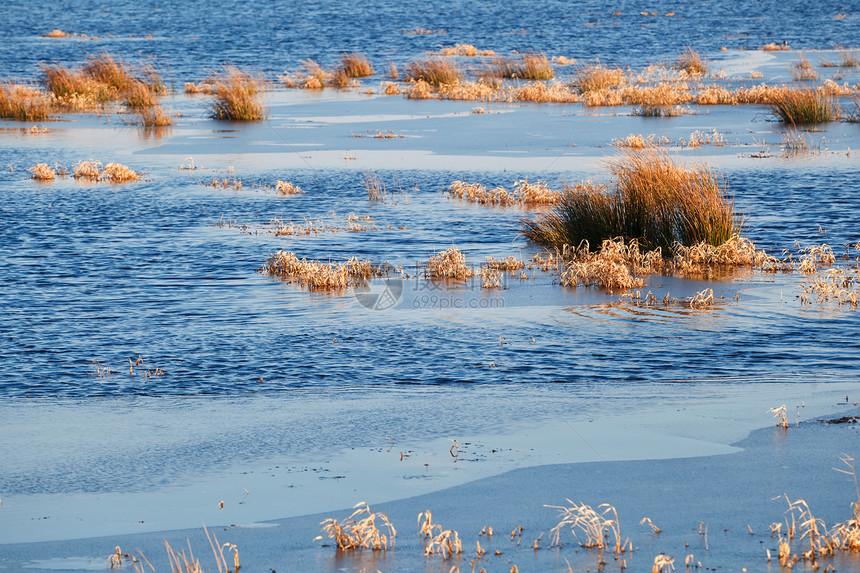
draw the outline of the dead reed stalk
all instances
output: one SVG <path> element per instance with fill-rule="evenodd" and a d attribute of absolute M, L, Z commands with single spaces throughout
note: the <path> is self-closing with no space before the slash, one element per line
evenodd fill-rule
<path fill-rule="evenodd" d="M 34 87 L 15 83 L 10 81 L 0 82 L 0 118 L 6 118 L 29 122 L 36 121 L 43 121 L 49 119 L 52 109 L 52 104 L 49 96 L 41 90 Z"/>
<path fill-rule="evenodd" d="M 466 264 L 466 259 L 464 254 L 456 248 L 452 248 L 442 252 L 437 255 L 430 257 L 425 267 L 425 276 L 434 280 L 445 279 L 466 280 L 474 275 L 474 270 Z"/>

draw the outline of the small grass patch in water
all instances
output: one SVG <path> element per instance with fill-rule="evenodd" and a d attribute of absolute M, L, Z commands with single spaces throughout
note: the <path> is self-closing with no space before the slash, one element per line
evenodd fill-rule
<path fill-rule="evenodd" d="M 234 66 L 226 66 L 221 72 L 216 74 L 211 78 L 211 82 L 214 86 L 214 100 L 212 104 L 211 118 L 221 120 L 257 121 L 265 119 L 265 108 L 261 98 L 263 79 Z"/>
<path fill-rule="evenodd" d="M 373 513 L 366 502 L 361 502 L 353 507 L 355 511 L 347 518 L 341 521 L 329 517 L 321 523 L 323 533 L 334 540 L 339 551 L 348 551 L 358 549 L 370 549 L 374 551 L 393 549 L 397 532 L 386 515 L 382 513 Z M 319 535 L 318 540 L 323 538 Z"/>
<path fill-rule="evenodd" d="M 551 65 L 547 57 L 541 53 L 532 52 L 525 53 L 516 58 L 508 57 L 495 59 L 491 65 L 491 72 L 493 76 L 501 78 L 529 80 L 550 80 L 555 76 Z"/>
<path fill-rule="evenodd" d="M 623 84 L 626 80 L 626 76 L 623 70 L 617 67 L 613 68 L 604 67 L 598 61 L 592 64 L 586 63 L 575 65 L 575 72 L 573 84 L 581 93 L 595 92 L 617 87 Z"/>
<path fill-rule="evenodd" d="M 644 152 L 632 152 L 609 164 L 614 183 L 609 187 L 589 183 L 565 188 L 559 204 L 552 212 L 521 221 L 521 230 L 528 239 L 547 246 L 579 245 L 584 241 L 591 245 L 600 245 L 606 239 L 621 237 L 626 240 L 636 239 L 647 249 L 659 248 L 670 254 L 676 244 L 691 245 L 702 242 L 713 245 L 721 245 L 739 232 L 741 224 L 733 211 L 733 201 L 729 198 L 727 187 L 719 174 L 704 166 L 685 168 L 674 163 L 664 151 L 651 150 Z"/>
<path fill-rule="evenodd" d="M 676 59 L 674 66 L 677 69 L 682 70 L 691 76 L 704 76 L 707 72 L 707 64 L 702 58 L 699 52 L 687 46 Z"/>
<path fill-rule="evenodd" d="M 839 107 L 834 97 L 821 90 L 814 90 L 808 87 L 796 89 L 785 89 L 776 93 L 769 107 L 774 116 L 784 123 L 791 125 L 798 125 L 830 122 L 839 119 L 840 115 Z"/>
<path fill-rule="evenodd" d="M 52 108 L 52 103 L 48 94 L 37 88 L 8 81 L 0 83 L 0 118 L 6 118 L 30 122 L 50 119 Z"/>
<path fill-rule="evenodd" d="M 462 78 L 462 74 L 454 62 L 441 58 L 432 58 L 414 62 L 407 64 L 404 72 L 407 79 L 414 82 L 423 81 L 433 86 L 448 85 L 452 85 L 460 82 Z"/>

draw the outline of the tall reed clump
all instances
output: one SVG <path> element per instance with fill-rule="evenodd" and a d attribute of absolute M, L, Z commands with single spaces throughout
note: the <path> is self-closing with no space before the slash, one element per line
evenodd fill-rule
<path fill-rule="evenodd" d="M 338 68 L 347 78 L 357 78 L 368 77 L 374 75 L 374 70 L 372 65 L 364 54 L 355 52 L 350 53 L 343 53 Z"/>
<path fill-rule="evenodd" d="M 24 121 L 41 121 L 49 119 L 52 108 L 50 97 L 44 92 L 34 87 L 14 83 L 10 81 L 4 82 L 0 81 L 0 117 Z"/>
<path fill-rule="evenodd" d="M 234 66 L 226 66 L 222 71 L 214 75 L 211 79 L 214 86 L 214 98 L 211 115 L 212 119 L 226 120 L 257 121 L 265 119 L 265 108 L 261 98 L 263 83 L 262 78 L 253 75 Z"/>
<path fill-rule="evenodd" d="M 51 92 L 60 105 L 77 109 L 83 109 L 118 99 L 124 98 L 129 108 L 139 108 L 155 105 L 155 96 L 164 92 L 166 88 L 158 71 L 150 64 L 130 65 L 106 52 L 89 56 L 80 68 L 74 69 L 61 65 L 42 65 L 41 70 L 42 80 L 47 90 Z"/>
<path fill-rule="evenodd" d="M 499 58 L 493 61 L 491 65 L 492 74 L 497 77 L 514 79 L 535 80 L 548 80 L 554 78 L 554 73 L 551 64 L 545 55 L 541 53 L 526 53 L 517 58 Z"/>
<path fill-rule="evenodd" d="M 689 169 L 675 164 L 663 150 L 650 150 L 640 153 L 631 152 L 610 164 L 613 181 L 611 186 L 585 184 L 566 188 L 558 206 L 551 212 L 521 221 L 521 229 L 526 238 L 538 243 L 553 246 L 578 246 L 584 241 L 591 245 L 600 245 L 606 239 L 621 237 L 625 240 L 636 240 L 647 249 L 661 248 L 666 254 L 672 252 L 676 245 L 693 245 L 701 242 L 717 246 L 724 243 L 739 233 L 741 223 L 733 210 L 733 201 L 728 195 L 727 186 L 719 174 L 704 166 Z"/>
<path fill-rule="evenodd" d="M 689 76 L 703 76 L 707 71 L 707 64 L 701 57 L 699 52 L 687 46 L 676 59 L 674 66 L 677 69 L 685 71 Z"/>
<path fill-rule="evenodd" d="M 405 75 L 408 80 L 415 81 L 423 81 L 433 86 L 452 85 L 460 82 L 462 75 L 454 62 L 441 58 L 431 58 L 429 59 L 408 63 L 405 69 Z"/>
<path fill-rule="evenodd" d="M 796 89 L 784 89 L 777 94 L 769 106 L 772 113 L 781 121 L 790 125 L 823 123 L 837 120 L 840 116 L 840 110 L 838 104 L 833 96 L 826 93 L 822 90 L 815 90 L 808 87 Z"/>

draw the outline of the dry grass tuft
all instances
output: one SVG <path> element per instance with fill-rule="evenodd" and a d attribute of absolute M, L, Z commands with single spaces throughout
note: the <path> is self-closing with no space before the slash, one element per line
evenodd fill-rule
<path fill-rule="evenodd" d="M 169 113 L 165 113 L 160 105 L 158 104 L 149 107 L 145 107 L 139 111 L 138 115 L 142 126 L 148 128 L 166 127 L 172 125 L 173 121 L 172 117 Z"/>
<path fill-rule="evenodd" d="M 75 179 L 84 179 L 92 181 L 98 181 L 100 169 L 102 164 L 96 161 L 81 161 L 76 164 L 73 172 Z"/>
<path fill-rule="evenodd" d="M 278 251 L 269 258 L 260 272 L 270 276 L 274 276 L 294 282 L 309 290 L 316 291 L 340 291 L 374 278 L 386 276 L 391 271 L 387 262 L 374 267 L 369 260 L 359 260 L 356 256 L 343 263 L 335 263 L 300 259 L 292 252 Z M 357 510 L 352 516 L 366 511 L 370 515 L 369 511 L 364 503 L 364 509 Z"/>
<path fill-rule="evenodd" d="M 682 70 L 691 76 L 704 76 L 707 72 L 707 64 L 701 57 L 699 52 L 687 46 L 676 59 L 674 66 L 677 69 Z"/>
<path fill-rule="evenodd" d="M 276 191 L 282 195 L 286 195 L 303 194 L 304 192 L 300 187 L 290 182 L 285 182 L 277 179 L 275 186 Z"/>
<path fill-rule="evenodd" d="M 785 89 L 780 91 L 770 105 L 770 110 L 780 121 L 792 125 L 823 123 L 837 120 L 840 115 L 839 107 L 834 97 L 821 90 L 815 90 L 807 87 L 798 89 Z"/>
<path fill-rule="evenodd" d="M 83 179 L 95 182 L 100 181 L 111 183 L 123 183 L 141 180 L 141 175 L 121 164 L 115 163 L 108 163 L 102 170 L 100 161 L 89 161 L 81 161 L 77 163 L 74 169 L 74 175 L 75 179 Z"/>
<path fill-rule="evenodd" d="M 368 199 L 371 201 L 384 201 L 387 194 L 387 191 L 385 183 L 381 181 L 377 174 L 374 172 L 366 172 L 361 176 L 368 194 Z"/>
<path fill-rule="evenodd" d="M 339 71 L 349 78 L 357 78 L 368 77 L 374 75 L 374 70 L 372 65 L 364 54 L 355 52 L 350 53 L 343 53 L 338 68 Z"/>
<path fill-rule="evenodd" d="M 560 535 L 562 530 L 569 527 L 576 540 L 582 547 L 604 549 L 610 540 L 608 535 L 612 534 L 614 540 L 613 551 L 617 556 L 625 552 L 626 541 L 622 543 L 616 509 L 609 504 L 602 504 L 598 507 L 598 511 L 583 503 L 579 505 L 567 499 L 571 507 L 544 505 L 558 510 L 561 521 L 551 530 L 552 538 L 552 546 L 560 545 Z M 583 534 L 583 540 L 578 536 Z"/>
<path fill-rule="evenodd" d="M 260 96 L 264 82 L 261 78 L 234 66 L 227 66 L 221 72 L 216 74 L 210 79 L 214 87 L 214 97 L 211 116 L 213 119 L 226 120 L 257 121 L 265 119 L 265 108 Z"/>
<path fill-rule="evenodd" d="M 792 74 L 795 81 L 813 81 L 818 79 L 818 74 L 804 54 L 799 54 L 799 61 L 792 66 Z"/>
<path fill-rule="evenodd" d="M 372 513 L 366 502 L 360 502 L 354 506 L 354 512 L 347 518 L 341 522 L 331 518 L 325 520 L 320 524 L 323 526 L 322 531 L 335 541 L 338 549 L 344 551 L 362 548 L 366 549 L 387 551 L 389 547 L 393 549 L 397 532 L 384 513 Z M 377 526 L 377 520 L 381 521 L 382 531 Z"/>
<path fill-rule="evenodd" d="M 432 86 L 451 85 L 459 83 L 462 79 L 462 75 L 454 62 L 440 58 L 432 58 L 407 64 L 405 71 L 406 78 L 411 81 L 416 82 L 423 81 Z"/>
<path fill-rule="evenodd" d="M 78 110 L 85 110 L 124 97 L 129 108 L 137 108 L 154 105 L 156 101 L 155 96 L 164 92 L 166 88 L 159 73 L 151 64 L 145 63 L 135 66 L 131 66 L 105 52 L 88 56 L 82 67 L 74 70 L 62 65 L 42 65 L 42 79 L 48 91 L 52 93 L 58 105 Z"/>
<path fill-rule="evenodd" d="M 675 164 L 664 151 L 650 150 L 646 152 L 630 153 L 610 164 L 614 184 L 612 188 L 590 184 L 567 187 L 556 209 L 535 219 L 521 221 L 521 229 L 526 238 L 538 243 L 553 246 L 578 245 L 584 241 L 592 245 L 600 245 L 605 239 L 621 237 L 627 240 L 636 239 L 647 248 L 662 248 L 664 252 L 672 252 L 676 244 L 691 245 L 702 242 L 717 246 L 724 243 L 737 234 L 740 224 L 733 211 L 733 202 L 728 196 L 728 190 L 720 175 L 703 165 L 688 169 Z"/>
<path fill-rule="evenodd" d="M 51 98 L 46 93 L 34 87 L 8 82 L 0 82 L 0 117 L 14 119 L 21 121 L 41 121 L 49 119 L 52 108 Z"/>
<path fill-rule="evenodd" d="M 499 58 L 493 61 L 490 67 L 491 72 L 495 77 L 528 80 L 551 80 L 554 76 L 552 66 L 547 58 L 543 53 L 525 53 L 516 58 Z"/>
<path fill-rule="evenodd" d="M 786 51 L 790 49 L 789 45 L 783 42 L 784 43 L 769 43 L 764 45 L 759 48 L 763 51 Z"/>
<path fill-rule="evenodd" d="M 617 87 L 625 83 L 626 79 L 624 71 L 619 68 L 608 68 L 601 65 L 599 61 L 592 64 L 585 63 L 575 65 L 575 74 L 573 85 L 582 93 L 595 92 Z"/>
<path fill-rule="evenodd" d="M 475 275 L 473 268 L 467 265 L 465 255 L 455 247 L 442 252 L 437 255 L 430 257 L 425 267 L 425 277 L 436 280 L 445 279 L 465 280 Z"/>
<path fill-rule="evenodd" d="M 530 183 L 526 179 L 515 182 L 513 193 L 502 187 L 497 187 L 489 190 L 483 185 L 476 183 L 467 183 L 459 180 L 452 183 L 448 190 L 448 198 L 456 197 L 472 203 L 495 206 L 507 206 L 518 205 L 523 208 L 558 204 L 562 196 L 561 192 L 550 189 L 545 182 L 541 181 Z"/>
<path fill-rule="evenodd" d="M 504 206 L 512 205 L 516 203 L 516 198 L 503 187 L 499 187 L 489 190 L 481 184 L 475 183 L 468 183 L 458 180 L 449 185 L 448 194 L 449 198 L 455 197 L 466 200 L 471 203 L 475 203 L 483 205 Z"/>
<path fill-rule="evenodd" d="M 31 174 L 33 179 L 39 181 L 52 181 L 57 177 L 57 173 L 50 165 L 43 163 L 41 163 L 27 169 Z"/>
<path fill-rule="evenodd" d="M 637 150 L 642 149 L 668 145 L 670 141 L 665 137 L 657 138 L 656 134 L 652 134 L 646 138 L 640 134 L 641 135 L 632 135 L 632 134 L 622 139 L 613 139 L 612 142 L 613 146 L 620 148 L 624 148 Z"/>
<path fill-rule="evenodd" d="M 141 180 L 141 176 L 133 170 L 121 164 L 115 163 L 108 163 L 99 174 L 99 179 L 106 182 L 117 184 Z"/>
<path fill-rule="evenodd" d="M 454 46 L 442 48 L 440 54 L 444 56 L 463 56 L 467 57 L 486 56 L 493 56 L 496 54 L 491 50 L 479 50 L 474 46 L 470 44 L 458 44 Z"/>

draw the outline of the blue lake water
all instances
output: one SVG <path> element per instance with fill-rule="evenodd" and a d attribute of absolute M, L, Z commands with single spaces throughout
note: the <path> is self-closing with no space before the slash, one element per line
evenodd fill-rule
<path fill-rule="evenodd" d="M 602 403 L 610 387 L 618 405 L 680 411 L 686 396 L 719 402 L 736 395 L 750 409 L 739 428 L 771 422 L 753 387 L 840 388 L 860 380 L 860 314 L 848 305 L 799 303 L 802 274 L 739 272 L 708 282 L 651 275 L 641 291 L 684 299 L 713 287 L 717 302 L 706 310 L 678 304 L 645 306 L 597 288 L 563 289 L 554 275 L 527 268 L 527 279 L 506 276 L 501 289 L 482 289 L 480 283 L 440 284 L 424 280 L 420 266 L 431 254 L 456 245 L 476 266 L 488 256 L 529 258 L 542 251 L 518 235 L 519 220 L 534 212 L 477 206 L 447 197 L 444 190 L 456 179 L 510 188 L 520 178 L 562 182 L 606 178 L 612 138 L 653 133 L 675 140 L 701 130 L 725 133 L 727 146 L 671 150 L 684 161 L 708 161 L 727 177 L 748 236 L 776 256 L 827 241 L 849 266 L 860 242 L 858 123 L 836 122 L 805 134 L 814 148 L 795 157 L 782 154 L 783 129 L 762 106 L 704 106 L 681 118 L 632 118 L 626 106 L 595 111 L 580 106 L 482 104 L 489 113 L 473 114 L 474 102 L 413 101 L 357 90 L 317 93 L 278 89 L 268 93 L 269 120 L 249 125 L 208 120 L 209 99 L 176 91 L 164 100 L 180 116 L 170 130 L 156 134 L 141 131 L 116 107 L 101 115 L 71 114 L 45 124 L 47 133 L 30 134 L 29 125 L 3 120 L 0 131 L 0 390 L 11 419 L 0 439 L 0 458 L 15 460 L 17 467 L 0 466 L 0 496 L 40 540 L 74 536 L 77 512 L 87 512 L 88 493 L 142 493 L 136 504 L 146 508 L 152 490 L 204 481 L 232 462 L 259 470 L 281 455 L 290 464 L 319 464 L 346 449 L 383 445 L 388 434 L 443 441 L 461 431 L 502 432 L 509 418 L 526 428 L 548 411 L 608 415 L 615 405 Z M 37 81 L 40 63 L 78 64 L 101 49 L 133 61 L 152 57 L 173 86 L 200 79 L 225 62 L 254 67 L 271 78 L 311 57 L 330 67 L 342 51 L 365 51 L 380 71 L 461 42 L 506 54 L 531 50 L 634 67 L 670 60 L 687 45 L 698 49 L 718 67 L 761 72 L 773 83 L 785 81 L 797 52 L 774 55 L 752 50 L 768 42 L 786 42 L 794 49 L 825 50 L 860 38 L 858 3 L 742 2 L 663 3 L 655 17 L 633 2 L 363 2 L 193 3 L 117 2 L 95 6 L 79 2 L 10 2 L 0 32 L 0 76 Z M 354 256 L 403 267 L 396 306 L 383 310 L 366 309 L 352 292 L 314 293 L 257 272 L 279 248 L 310 259 L 342 261 Z M 144 173 L 143 181 L 123 185 L 89 184 L 68 178 L 36 183 L 26 170 L 37 163 L 72 165 L 86 159 L 125 164 Z M 49 495 L 80 494 L 59 533 L 39 531 L 32 521 Z M 320 222 L 329 229 L 305 236 L 275 237 L 271 220 Z M 370 202 L 362 177 L 373 170 L 389 188 L 385 202 Z M 288 179 L 307 193 L 285 197 L 262 185 Z M 858 83 L 858 70 L 821 69 L 822 76 Z M 530 458 L 518 450 L 505 464 L 554 463 L 556 457 Z M 349 213 L 368 218 L 366 232 L 345 231 Z M 104 462 L 124 446 L 127 468 L 119 472 Z M 354 136 L 389 129 L 406 137 L 388 140 Z M 691 455 L 700 444 L 641 455 Z M 242 179 L 242 189 L 207 186 L 213 180 Z M 56 28 L 83 36 L 55 40 L 41 36 Z M 252 419 L 224 428 L 247 407 Z M 319 507 L 299 504 L 282 511 L 311 512 Z M 304 417 L 290 415 L 304 403 L 314 405 Z M 857 103 L 847 95 L 839 101 L 849 113 Z M 130 511 L 120 529 L 136 532 Z M 341 419 L 365 433 L 343 432 Z M 135 431 L 149 423 L 154 440 Z M 174 526 L 163 514 L 153 527 Z M 101 420 L 90 428 L 79 413 Z M 0 533 L 19 526 L 0 521 Z"/>

